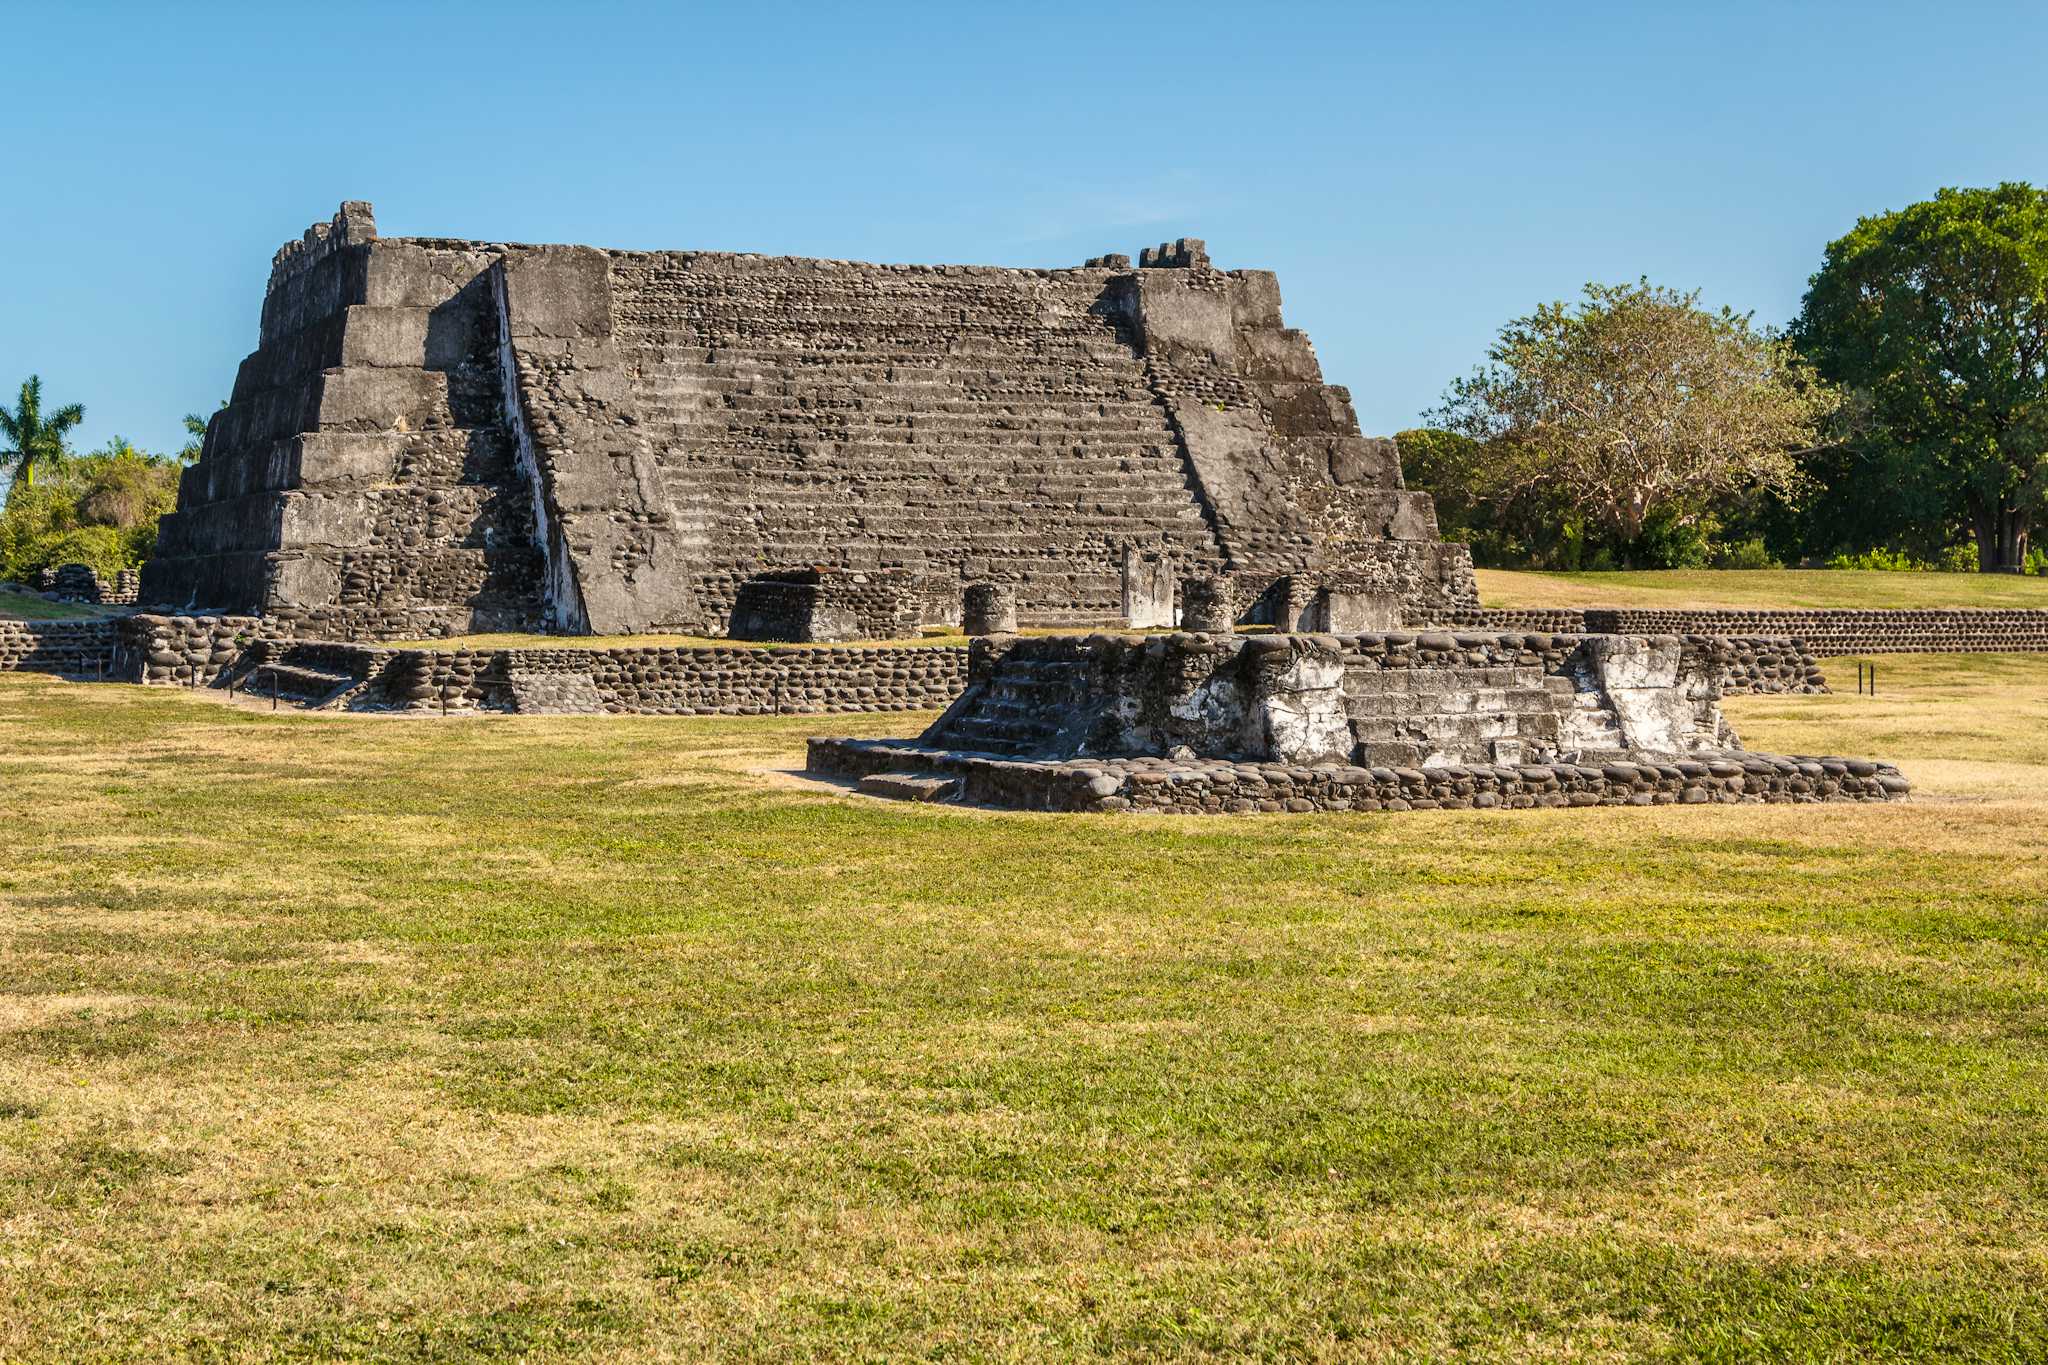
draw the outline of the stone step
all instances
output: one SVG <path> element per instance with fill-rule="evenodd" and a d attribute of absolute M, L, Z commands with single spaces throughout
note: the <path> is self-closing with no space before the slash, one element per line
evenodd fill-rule
<path fill-rule="evenodd" d="M 846 376 L 938 375 L 999 389 L 1038 387 L 1052 380 L 1052 387 L 1098 387 L 1135 394 L 1151 392 L 1142 369 L 1130 351 L 1080 343 L 1022 351 L 960 350 L 942 342 L 930 349 L 874 344 L 835 347 L 827 351 L 802 348 L 754 348 L 737 345 L 729 338 L 695 334 L 668 338 L 626 337 L 641 374 L 666 378 L 740 376 L 800 380 Z"/>
<path fill-rule="evenodd" d="M 284 662 L 265 662 L 254 666 L 237 679 L 236 690 L 261 698 L 274 695 L 314 706 L 355 685 L 357 680 L 351 674 Z"/>
<path fill-rule="evenodd" d="M 1387 692 L 1346 697 L 1346 712 L 1351 718 L 1396 717 L 1417 713 L 1445 715 L 1508 712 L 1555 715 L 1559 709 L 1552 694 L 1542 689 L 1475 688 L 1477 689 L 1436 692 Z"/>
<path fill-rule="evenodd" d="M 908 772 L 886 772 L 862 776 L 856 784 L 856 789 L 862 793 L 888 799 L 927 803 L 951 801 L 959 798 L 963 786 L 962 779 L 935 774 Z"/>

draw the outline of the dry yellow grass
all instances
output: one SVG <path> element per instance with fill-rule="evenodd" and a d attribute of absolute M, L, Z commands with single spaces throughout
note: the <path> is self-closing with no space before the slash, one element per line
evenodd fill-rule
<path fill-rule="evenodd" d="M 898 1357 L 2039 1358 L 2048 1342 L 2039 1285 L 2048 1273 L 2048 1004 L 2043 1004 L 2048 658 L 1885 660 L 1878 698 L 1748 698 L 1731 705 L 1752 745 L 1897 758 L 1926 795 L 1906 805 L 1208 819 L 1066 817 L 888 806 L 752 773 L 794 767 L 806 732 L 908 732 L 921 718 L 471 718 L 411 723 L 229 709 L 176 692 L 0 678 L 0 1172 L 0 1359 Z"/>

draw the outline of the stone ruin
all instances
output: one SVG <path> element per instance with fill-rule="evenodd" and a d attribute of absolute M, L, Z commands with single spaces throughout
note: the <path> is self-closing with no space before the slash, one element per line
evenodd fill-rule
<path fill-rule="evenodd" d="M 636 252 L 377 235 L 368 204 L 349 203 L 275 256 L 259 336 L 181 489 L 139 586 L 142 603 L 200 615 L 134 618 L 146 641 L 117 651 L 122 669 L 293 691 L 318 706 L 681 714 L 913 709 L 958 696 L 920 741 L 813 741 L 811 766 L 896 791 L 1067 809 L 1313 809 L 1888 798 L 1906 790 L 1895 770 L 1861 761 L 1748 756 L 1719 716 L 1719 681 L 1794 644 L 1612 635 L 1406 635 L 1405 623 L 1481 616 L 1467 551 L 1440 540 L 1430 497 L 1404 488 L 1394 442 L 1362 435 L 1345 389 L 1326 383 L 1307 337 L 1285 326 L 1272 273 L 1218 269 L 1195 238 L 1060 269 L 882 265 L 719 252 Z M 406 655 L 373 642 L 485 631 L 611 635 L 664 631 L 818 645 L 801 653 L 693 648 Z M 833 650 L 834 641 L 902 639 L 938 623 L 968 630 L 972 652 Z M 1176 635 L 1018 638 L 1017 628 L 1107 625 Z"/>
<path fill-rule="evenodd" d="M 138 601 L 140 580 L 138 570 L 120 569 L 110 578 L 103 578 L 92 566 L 81 563 L 68 563 L 43 569 L 36 577 L 34 589 L 55 600 L 103 605 L 131 605 Z"/>
<path fill-rule="evenodd" d="M 1378 583 L 1412 613 L 1477 607 L 1468 553 L 1439 539 L 1430 497 L 1404 489 L 1393 441 L 1362 436 L 1346 390 L 1326 383 L 1307 336 L 1283 324 L 1277 280 L 1269 271 L 1217 269 L 1195 238 L 1063 269 L 880 265 L 723 252 L 634 251 L 378 236 L 368 204 L 350 203 L 275 256 L 258 340 L 189 470 L 142 581 L 142 602 L 165 609 L 260 613 L 310 636 L 367 641 L 504 630 L 602 634 L 771 628 L 818 640 L 847 629 L 832 583 L 900 582 L 905 612 L 889 629 L 958 621 L 967 584 L 1006 584 L 1024 625 L 1174 625 L 1173 585 L 1184 576 L 1230 574 L 1251 609 L 1283 578 L 1323 575 Z M 834 621 L 797 621 L 805 601 Z"/>
<path fill-rule="evenodd" d="M 1719 709 L 1722 664 L 1711 640 L 1662 636 L 1388 633 L 1350 635 L 1190 633 L 1148 637 L 994 637 L 974 642 L 966 691 L 917 741 L 814 739 L 808 767 L 821 775 L 851 777 L 873 794 L 1053 809 L 1206 812 L 1893 799 L 1910 789 L 1895 767 L 1862 760 L 1747 754 Z"/>

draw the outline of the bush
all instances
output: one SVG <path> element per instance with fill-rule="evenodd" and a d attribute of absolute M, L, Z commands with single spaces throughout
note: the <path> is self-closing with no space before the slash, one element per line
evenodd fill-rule
<path fill-rule="evenodd" d="M 159 519 L 175 505 L 179 469 L 175 463 L 141 452 L 118 438 L 102 451 L 70 460 L 33 486 L 17 483 L 9 489 L 4 511 L 0 511 L 0 579 L 31 581 L 41 570 L 69 563 L 87 564 L 103 577 L 138 566 L 153 552 Z"/>
<path fill-rule="evenodd" d="M 1826 567 L 1832 569 L 1867 570 L 1898 572 L 1976 572 L 1978 567 L 1975 549 L 1969 543 L 1944 548 L 1934 561 L 1920 559 L 1903 550 L 1879 548 L 1854 555 L 1838 554 L 1826 561 Z"/>
<path fill-rule="evenodd" d="M 1741 569 L 1758 570 L 1783 568 L 1782 564 L 1770 554 L 1762 538 L 1758 537 L 1736 542 L 1717 542 L 1712 548 L 1710 559 L 1711 566 L 1718 569 Z"/>

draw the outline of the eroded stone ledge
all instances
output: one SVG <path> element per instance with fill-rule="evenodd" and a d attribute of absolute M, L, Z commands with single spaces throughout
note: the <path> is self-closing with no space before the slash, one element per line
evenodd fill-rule
<path fill-rule="evenodd" d="M 816 738 L 809 742 L 808 769 L 815 774 L 854 779 L 880 773 L 935 775 L 959 780 L 963 801 L 983 805 L 1044 811 L 1221 814 L 1500 809 L 1760 803 L 1877 802 L 1905 799 L 1911 785 L 1895 766 L 1864 759 L 1775 755 L 1744 752 L 1702 755 L 1665 762 L 1611 762 L 1602 764 L 1454 765 L 1420 768 L 1297 765 L 1147 758 L 1046 761 L 1012 760 L 902 741 Z"/>

